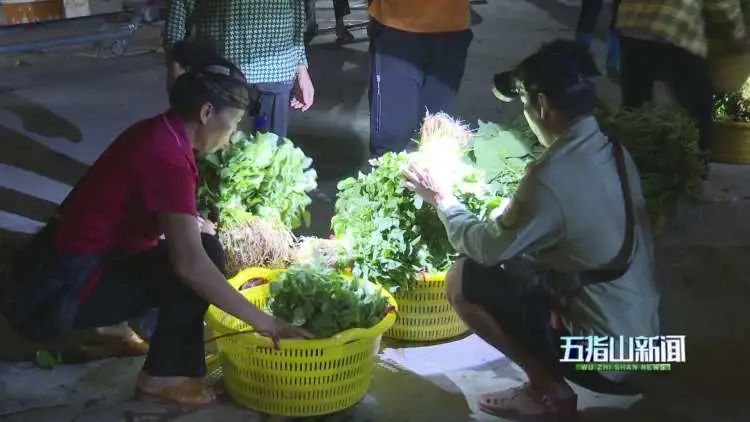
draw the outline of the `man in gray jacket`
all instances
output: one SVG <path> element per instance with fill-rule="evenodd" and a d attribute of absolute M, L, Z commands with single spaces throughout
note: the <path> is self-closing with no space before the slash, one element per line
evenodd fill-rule
<path fill-rule="evenodd" d="M 452 244 L 465 257 L 457 262 L 447 276 L 447 297 L 468 326 L 524 370 L 530 381 L 519 388 L 483 396 L 479 405 L 484 411 L 503 417 L 532 417 L 573 420 L 578 400 L 565 378 L 594 390 L 622 387 L 620 374 L 575 372 L 561 352 L 566 342 L 563 336 L 652 337 L 659 331 L 658 310 L 659 295 L 655 283 L 652 241 L 637 169 L 629 154 L 617 143 L 602 134 L 592 114 L 596 97 L 594 85 L 588 78 L 599 72 L 587 52 L 573 42 L 557 41 L 544 46 L 513 71 L 496 76 L 496 93 L 502 100 L 520 96 L 529 125 L 547 150 L 531 165 L 506 210 L 495 221 L 482 221 L 458 203 L 449 187 L 441 186 L 429 168 L 413 167 L 406 172 L 408 186 L 437 208 Z M 628 347 L 614 347 L 618 351 Z"/>

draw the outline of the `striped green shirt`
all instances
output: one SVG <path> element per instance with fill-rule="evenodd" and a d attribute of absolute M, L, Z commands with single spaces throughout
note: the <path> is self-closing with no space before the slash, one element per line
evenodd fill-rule
<path fill-rule="evenodd" d="M 167 4 L 167 16 L 164 34 L 165 45 L 168 46 L 184 38 L 190 34 L 207 35 L 215 40 L 221 54 L 239 66 L 250 83 L 288 83 L 294 80 L 298 66 L 307 64 L 304 41 L 305 21 L 304 0 L 169 0 Z"/>

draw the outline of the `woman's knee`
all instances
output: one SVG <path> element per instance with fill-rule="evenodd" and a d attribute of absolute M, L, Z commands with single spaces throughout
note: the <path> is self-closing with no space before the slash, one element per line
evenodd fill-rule
<path fill-rule="evenodd" d="M 456 261 L 449 270 L 446 276 L 446 295 L 450 304 L 455 308 L 465 303 L 465 299 L 463 295 L 463 278 L 465 259 L 462 258 Z"/>
<path fill-rule="evenodd" d="M 204 233 L 202 236 L 202 242 L 204 249 L 211 260 L 223 273 L 225 269 L 225 254 L 224 249 L 219 240 L 217 236 Z"/>

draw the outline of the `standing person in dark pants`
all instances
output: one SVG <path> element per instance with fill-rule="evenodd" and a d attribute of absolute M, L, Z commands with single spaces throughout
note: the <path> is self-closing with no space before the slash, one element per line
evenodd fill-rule
<path fill-rule="evenodd" d="M 425 112 L 451 112 L 464 72 L 469 46 L 473 37 L 470 27 L 469 0 L 373 0 L 369 8 L 372 19 L 370 34 L 371 46 L 370 113 L 370 154 L 376 157 L 390 151 L 401 151 L 407 148 L 418 127 Z"/>
<path fill-rule="evenodd" d="M 194 152 L 209 153 L 226 145 L 250 105 L 246 78 L 239 70 L 226 60 L 217 60 L 179 75 L 170 89 L 170 110 L 127 128 L 91 167 L 62 206 L 59 217 L 49 223 L 22 256 L 33 257 L 36 264 L 20 267 L 7 317 L 17 331 L 30 339 L 42 341 L 62 338 L 72 331 L 118 324 L 158 308 L 158 320 L 136 388 L 139 396 L 182 406 L 210 404 L 215 398 L 214 393 L 201 382 L 206 370 L 203 337 L 203 317 L 209 305 L 213 304 L 251 325 L 260 333 L 276 338 L 283 336 L 308 336 L 305 332 L 261 311 L 228 284 L 222 273 L 224 257 L 212 224 L 198 217 L 196 199 L 198 175 Z M 32 261 L 21 258 L 21 264 Z"/>
<path fill-rule="evenodd" d="M 594 35 L 597 21 L 603 6 L 603 0 L 583 0 L 576 30 L 576 40 L 582 44 L 589 49 Z M 611 21 L 607 39 L 608 45 L 606 64 L 607 75 L 611 78 L 617 78 L 619 74 L 620 48 L 619 35 L 615 29 L 615 25 L 617 14 L 617 9 L 621 0 L 613 0 Z"/>
<path fill-rule="evenodd" d="M 349 15 L 351 12 L 349 0 L 333 0 L 333 5 L 336 24 L 336 34 L 337 42 L 342 43 L 350 42 L 354 40 L 354 37 L 348 29 L 344 21 L 345 16 Z"/>
<path fill-rule="evenodd" d="M 259 115 L 266 124 L 256 124 L 259 130 L 273 132 L 282 138 L 286 136 L 291 115 L 290 108 L 307 112 L 314 102 L 314 87 L 309 72 L 304 38 L 306 17 L 305 12 L 305 0 L 209 0 L 168 0 L 167 5 L 167 15 L 164 33 L 164 43 L 167 50 L 178 41 L 191 37 L 204 37 L 214 40 L 221 55 L 240 67 L 250 84 L 254 85 L 261 94 Z M 176 63 L 168 62 L 168 68 L 174 67 Z"/>
<path fill-rule="evenodd" d="M 712 31 L 726 43 L 739 48 L 746 43 L 747 36 L 740 0 L 621 0 L 618 13 L 617 28 L 622 34 L 621 86 L 623 102 L 626 107 L 638 107 L 652 101 L 654 84 L 659 73 L 665 69 L 675 100 L 694 118 L 700 133 L 700 147 L 706 154 L 710 152 L 712 141 L 712 87 L 707 57 L 708 51 L 707 33 Z M 723 200 L 721 193 L 711 193 L 711 188 L 707 186 L 707 195 Z"/>

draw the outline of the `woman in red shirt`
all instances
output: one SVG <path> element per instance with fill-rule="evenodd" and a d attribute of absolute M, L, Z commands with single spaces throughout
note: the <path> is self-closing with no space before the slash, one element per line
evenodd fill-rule
<path fill-rule="evenodd" d="M 139 316 L 154 308 L 158 309 L 158 319 L 137 388 L 140 395 L 185 405 L 208 404 L 216 398 L 201 382 L 205 369 L 203 318 L 209 304 L 213 304 L 255 327 L 258 332 L 273 338 L 307 336 L 306 332 L 263 312 L 249 302 L 228 284 L 223 274 L 224 254 L 211 225 L 199 220 L 196 205 L 197 169 L 193 152 L 208 153 L 226 145 L 252 102 L 243 74 L 226 60 L 217 58 L 178 77 L 170 91 L 170 111 L 137 123 L 124 131 L 87 172 L 66 201 L 58 219 L 50 223 L 33 243 L 33 255 L 39 264 L 29 270 L 16 293 L 10 319 L 20 332 L 33 339 L 55 339 L 74 329 L 86 329 L 117 324 Z"/>

